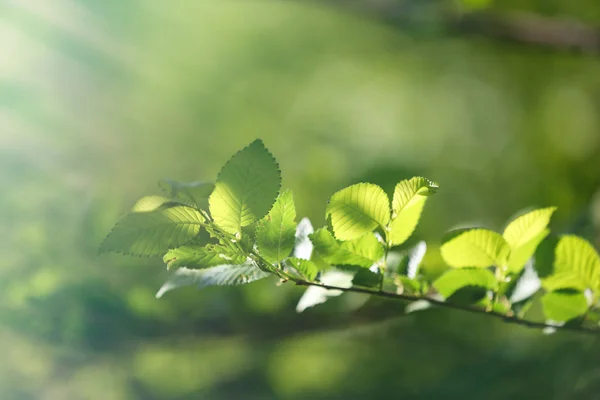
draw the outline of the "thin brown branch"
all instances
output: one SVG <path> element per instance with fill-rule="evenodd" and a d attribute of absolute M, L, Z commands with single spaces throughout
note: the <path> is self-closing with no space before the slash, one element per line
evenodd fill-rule
<path fill-rule="evenodd" d="M 503 320 L 504 322 L 522 326 L 534 329 L 543 329 L 550 328 L 559 331 L 566 331 L 592 335 L 600 336 L 600 329 L 595 329 L 582 326 L 558 326 L 549 324 L 542 322 L 538 322 L 521 319 L 515 316 L 509 316 L 493 311 L 487 311 L 481 308 L 460 305 L 439 300 L 423 296 L 416 296 L 405 294 L 400 294 L 382 291 L 378 291 L 355 287 L 346 288 L 327 285 L 319 283 L 306 281 L 301 279 L 293 278 L 291 281 L 300 286 L 315 286 L 330 290 L 337 290 L 345 292 L 349 292 L 365 294 L 386 298 L 410 301 L 425 300 L 437 306 L 452 309 L 478 314 L 482 314 L 486 316 Z"/>

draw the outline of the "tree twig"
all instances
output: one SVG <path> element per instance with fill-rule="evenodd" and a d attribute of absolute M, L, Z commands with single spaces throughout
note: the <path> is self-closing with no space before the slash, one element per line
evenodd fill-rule
<path fill-rule="evenodd" d="M 423 296 L 416 296 L 405 294 L 399 294 L 382 291 L 378 291 L 355 287 L 346 288 L 327 285 L 321 283 L 311 282 L 296 278 L 290 279 L 298 286 L 312 286 L 319 287 L 330 290 L 337 290 L 345 292 L 349 292 L 365 294 L 386 298 L 410 301 L 425 300 L 437 306 L 478 314 L 482 314 L 491 317 L 503 320 L 504 322 L 518 325 L 534 329 L 544 329 L 549 328 L 564 331 L 600 336 L 600 329 L 595 329 L 582 326 L 570 326 L 566 325 L 558 326 L 542 322 L 538 322 L 521 319 L 515 316 L 509 316 L 493 311 L 487 311 L 481 308 L 472 307 L 443 301 Z"/>

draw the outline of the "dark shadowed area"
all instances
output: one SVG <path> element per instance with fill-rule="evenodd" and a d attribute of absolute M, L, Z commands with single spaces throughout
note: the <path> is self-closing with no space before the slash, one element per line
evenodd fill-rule
<path fill-rule="evenodd" d="M 365 399 L 370 398 L 451 399 L 600 399 L 600 338 L 565 332 L 548 335 L 487 317 L 441 308 L 405 315 L 403 302 L 347 294 L 299 314 L 294 309 L 304 289 L 271 279 L 233 288 L 181 289 L 156 300 L 155 294 L 168 274 L 161 259 L 97 255 L 98 246 L 114 224 L 141 196 L 159 192 L 158 179 L 211 180 L 233 153 L 259 137 L 274 154 L 283 173 L 283 186 L 293 190 L 299 217 L 308 216 L 316 227 L 324 225 L 325 204 L 335 190 L 364 180 L 379 184 L 390 193 L 398 180 L 421 174 L 438 182 L 441 190 L 430 200 L 411 243 L 424 239 L 430 244 L 424 266 L 432 275 L 444 267 L 437 248 L 444 232 L 455 227 L 479 225 L 500 231 L 514 214 L 533 207 L 558 206 L 551 227 L 558 232 L 579 234 L 600 248 L 600 45 L 597 52 L 592 31 L 583 30 L 579 44 L 532 43 L 535 34 L 507 38 L 486 19 L 446 20 L 450 12 L 521 17 L 523 11 L 544 18 L 600 26 L 600 7 L 596 1 L 382 1 L 390 10 L 364 8 L 360 1 L 143 1 L 22 0 L 0 3 L 0 324 L 0 399 L 151 399 Z"/>

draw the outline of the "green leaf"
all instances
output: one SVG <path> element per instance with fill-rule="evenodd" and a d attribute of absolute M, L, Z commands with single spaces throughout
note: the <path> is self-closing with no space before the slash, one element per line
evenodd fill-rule
<path fill-rule="evenodd" d="M 296 212 L 291 191 L 285 190 L 278 198 L 269 213 L 262 219 L 258 223 L 256 229 L 256 243 L 258 250 L 263 257 L 274 264 L 278 263 L 290 255 L 295 245 L 296 223 L 295 225 Z"/>
<path fill-rule="evenodd" d="M 246 259 L 245 255 L 231 250 L 233 249 L 222 245 L 214 245 L 210 244 L 203 246 L 196 244 L 189 244 L 171 250 L 164 255 L 163 260 L 167 265 L 168 268 L 180 267 L 184 266 L 190 268 L 205 268 L 225 264 L 242 264 Z"/>
<path fill-rule="evenodd" d="M 493 273 L 487 269 L 473 268 L 462 268 L 447 271 L 433 283 L 434 286 L 441 295 L 447 298 L 462 288 L 469 286 L 479 287 L 494 290 L 498 284 Z"/>
<path fill-rule="evenodd" d="M 572 235 L 564 235 L 557 241 L 551 237 L 542 244 L 536 256 L 536 268 L 542 280 L 542 286 L 548 291 L 554 291 L 560 289 L 572 289 L 583 291 L 589 288 L 596 296 L 600 291 L 600 257 L 591 244 L 582 238 Z"/>
<path fill-rule="evenodd" d="M 453 237 L 441 246 L 441 254 L 447 264 L 455 268 L 472 267 L 484 268 L 494 265 L 505 265 L 510 250 L 508 245 L 505 241 L 502 236 L 495 232 L 484 229 L 472 229 L 463 232 Z"/>
<path fill-rule="evenodd" d="M 204 219 L 196 209 L 186 206 L 167 203 L 152 211 L 144 212 L 132 212 L 121 219 L 107 236 L 100 247 L 100 252 L 113 252 L 143 256 L 159 255 L 170 249 L 181 246 L 195 238 L 199 233 Z"/>
<path fill-rule="evenodd" d="M 368 183 L 359 183 L 338 191 L 332 196 L 326 209 L 327 219 L 330 220 L 335 237 L 340 240 L 349 240 L 356 239 L 372 231 L 379 226 L 383 228 L 389 222 L 390 216 L 389 200 L 383 189 L 376 185 Z"/>
<path fill-rule="evenodd" d="M 131 212 L 148 212 L 153 211 L 157 209 L 170 201 L 171 200 L 162 196 L 152 196 L 147 196 L 143 197 L 137 201 L 135 205 L 132 207 Z"/>
<path fill-rule="evenodd" d="M 323 303 L 331 297 L 339 296 L 344 293 L 342 290 L 332 289 L 327 289 L 316 286 L 310 286 L 304 293 L 297 305 L 296 310 L 299 313 L 310 307 Z M 354 274 L 345 271 L 331 270 L 325 273 L 320 279 L 323 284 L 336 287 L 344 288 L 348 288 L 352 286 L 352 281 Z"/>
<path fill-rule="evenodd" d="M 295 269 L 305 278 L 310 281 L 313 281 L 316 277 L 319 271 L 317 265 L 313 262 L 309 260 L 301 259 L 293 257 L 287 258 L 287 260 L 291 266 Z"/>
<path fill-rule="evenodd" d="M 202 182 L 200 181 L 185 183 L 178 182 L 170 179 L 163 179 L 159 181 L 159 187 L 169 196 L 174 199 L 180 200 L 197 207 L 202 210 L 206 210 L 208 207 L 208 198 L 216 186 L 210 182 Z"/>
<path fill-rule="evenodd" d="M 544 229 L 535 236 L 533 237 L 527 242 L 511 251 L 507 263 L 507 270 L 509 273 L 516 274 L 522 271 L 523 268 L 527 262 L 534 254 L 540 243 L 547 237 L 550 232 L 549 229 Z"/>
<path fill-rule="evenodd" d="M 503 236 L 511 248 L 511 253 L 509 257 L 507 266 L 510 273 L 517 273 L 521 271 L 525 264 L 534 254 L 537 247 L 541 242 L 550 232 L 547 228 L 552 214 L 556 211 L 556 207 L 548 207 L 550 208 L 539 209 L 529 212 L 511 221 L 504 231 Z"/>
<path fill-rule="evenodd" d="M 600 292 L 600 257 L 594 247 L 586 240 L 577 236 L 571 235 L 566 235 L 561 237 L 556 248 L 554 264 L 554 269 L 555 273 L 570 272 L 579 277 L 586 286 L 596 293 Z"/>
<path fill-rule="evenodd" d="M 549 208 L 538 209 L 527 213 L 516 218 L 510 222 L 504 231 L 503 236 L 506 241 L 513 250 L 518 248 L 527 244 L 533 239 L 538 237 L 541 232 L 545 231 L 549 223 L 552 214 L 556 211 L 557 207 L 547 207 Z"/>
<path fill-rule="evenodd" d="M 553 321 L 562 322 L 567 321 L 585 314 L 588 308 L 588 303 L 584 294 L 580 292 L 553 291 L 543 295 L 541 300 L 546 318 Z"/>
<path fill-rule="evenodd" d="M 252 263 L 248 262 L 237 265 L 232 265 L 226 264 L 204 269 L 190 269 L 182 267 L 177 269 L 162 286 L 156 294 L 157 299 L 161 297 L 167 292 L 182 287 L 196 285 L 200 288 L 208 286 L 227 286 L 245 284 L 264 278 L 270 275 L 270 274 L 261 270 Z"/>
<path fill-rule="evenodd" d="M 260 140 L 256 140 L 233 156 L 220 171 L 214 190 L 209 198 L 209 209 L 214 222 L 225 231 L 234 234 L 241 235 L 241 228 L 253 224 L 269 212 L 278 195 L 281 181 L 281 176 L 278 164 Z"/>
<path fill-rule="evenodd" d="M 414 177 L 410 179 L 401 181 L 396 185 L 393 198 L 392 209 L 392 219 L 389 228 L 388 238 L 392 245 L 399 245 L 405 242 L 413 233 L 418 223 L 424 206 L 428 196 L 435 192 L 439 186 L 433 182 L 421 177 Z"/>
<path fill-rule="evenodd" d="M 384 256 L 384 250 L 382 245 L 373 234 L 366 235 L 354 240 L 344 241 L 337 241 L 326 228 L 321 228 L 309 236 L 313 243 L 315 253 L 326 262 L 332 265 L 355 265 L 363 267 L 370 267 Z"/>

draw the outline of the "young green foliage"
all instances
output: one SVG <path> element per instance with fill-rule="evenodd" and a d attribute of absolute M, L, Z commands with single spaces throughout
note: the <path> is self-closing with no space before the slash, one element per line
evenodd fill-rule
<path fill-rule="evenodd" d="M 381 259 L 384 255 L 384 250 L 382 245 L 373 234 L 368 234 L 354 240 L 342 241 L 336 240 L 326 228 L 321 228 L 309 236 L 314 246 L 314 252 L 323 260 L 331 265 L 354 265 L 368 268 Z"/>
<path fill-rule="evenodd" d="M 421 215 L 424 206 L 429 196 L 437 190 L 438 184 L 421 177 L 415 177 L 408 180 L 400 181 L 395 188 L 392 205 L 392 218 L 390 223 L 388 240 L 391 245 L 399 245 L 405 242 L 411 236 L 417 225 Z"/>
<path fill-rule="evenodd" d="M 277 162 L 265 147 L 261 140 L 257 140 L 233 156 L 219 172 L 214 190 L 209 198 L 209 205 L 210 213 L 217 226 L 229 233 L 240 236 L 243 228 L 254 223 L 266 215 L 277 198 L 281 183 L 281 175 Z"/>
<path fill-rule="evenodd" d="M 369 183 L 359 183 L 336 192 L 331 198 L 327 206 L 326 213 L 328 218 L 331 222 L 331 227 L 336 238 L 340 240 L 349 240 L 356 239 L 373 231 L 378 227 L 384 228 L 390 220 L 390 211 L 389 200 L 383 189 L 376 185 Z"/>
<path fill-rule="evenodd" d="M 290 190 L 285 190 L 278 198 L 272 208 L 267 215 L 257 223 L 256 232 L 256 244 L 261 255 L 271 263 L 276 264 L 288 257 L 294 248 L 295 244 L 296 225 L 295 220 L 296 216 L 296 212 L 292 194 Z"/>
<path fill-rule="evenodd" d="M 100 252 L 114 252 L 142 256 L 159 255 L 168 250 L 182 245 L 194 239 L 198 234 L 204 221 L 203 217 L 196 209 L 174 203 L 163 203 L 154 208 L 146 204 L 141 206 L 139 202 L 133 209 L 140 210 L 150 210 L 148 211 L 134 211 L 122 218 L 107 236 L 100 247 Z"/>
<path fill-rule="evenodd" d="M 246 259 L 245 255 L 234 251 L 231 247 L 213 244 L 208 244 L 204 246 L 195 244 L 191 244 L 170 250 L 164 255 L 163 260 L 169 269 L 174 267 L 205 268 L 225 264 L 242 264 Z"/>
<path fill-rule="evenodd" d="M 461 233 L 444 243 L 441 247 L 441 253 L 446 263 L 455 268 L 475 267 L 484 268 L 496 265 L 505 265 L 510 249 L 503 237 L 497 233 L 486 229 L 472 229 Z"/>
<path fill-rule="evenodd" d="M 441 256 L 450 267 L 432 283 L 426 267 L 422 273 L 420 266 L 428 248 L 424 241 L 409 249 L 401 247 L 414 232 L 429 196 L 437 191 L 438 185 L 421 177 L 402 180 L 395 186 L 392 204 L 380 186 L 369 183 L 359 183 L 338 191 L 331 198 L 326 208 L 327 227 L 315 231 L 306 217 L 297 224 L 294 200 L 289 189 L 280 193 L 281 175 L 276 161 L 260 140 L 256 140 L 233 156 L 221 169 L 215 184 L 204 182 L 181 183 L 171 180 L 161 180 L 159 184 L 167 196 L 147 196 L 140 199 L 128 214 L 119 221 L 100 246 L 100 250 L 144 256 L 162 256 L 167 268 L 174 270 L 158 292 L 157 298 L 170 290 L 192 285 L 200 287 L 244 284 L 275 275 L 283 282 L 290 281 L 308 287 L 295 309 L 299 312 L 348 291 L 398 298 L 412 301 L 406 313 L 453 302 L 452 307 L 483 313 L 490 312 L 507 320 L 518 320 L 534 302 L 541 305 L 549 325 L 597 323 L 599 318 L 596 309 L 600 295 L 600 256 L 590 243 L 576 236 L 568 235 L 556 240 L 550 235 L 548 225 L 556 207 L 550 207 L 531 211 L 511 221 L 502 234 L 479 228 L 451 232 L 440 247 Z M 535 255 L 535 262 L 528 262 Z"/>
<path fill-rule="evenodd" d="M 447 298 L 449 297 L 462 288 L 470 286 L 479 287 L 491 290 L 497 290 L 498 283 L 493 273 L 487 269 L 475 268 L 462 268 L 460 269 L 453 269 L 449 270 L 436 280 L 433 285 L 441 295 Z"/>

